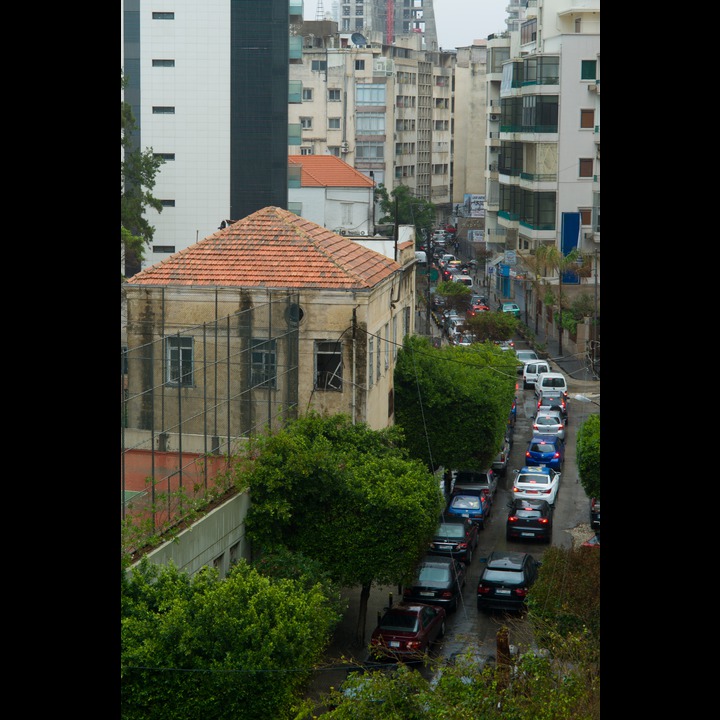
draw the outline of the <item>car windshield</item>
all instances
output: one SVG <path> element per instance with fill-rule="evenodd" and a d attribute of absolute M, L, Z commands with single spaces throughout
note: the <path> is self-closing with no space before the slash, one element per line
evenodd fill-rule
<path fill-rule="evenodd" d="M 388 630 L 416 632 L 418 628 L 418 618 L 414 615 L 406 613 L 389 611 L 383 618 L 380 624 L 381 629 Z"/>
<path fill-rule="evenodd" d="M 547 485 L 551 482 L 548 476 L 544 475 L 528 474 L 522 474 L 517 477 L 516 483 L 518 484 Z"/>
<path fill-rule="evenodd" d="M 436 534 L 437 537 L 452 538 L 464 538 L 465 534 L 464 526 L 456 523 L 449 523 L 447 524 L 442 524 Z"/>
<path fill-rule="evenodd" d="M 518 508 L 514 513 L 517 517 L 522 518 L 537 518 L 543 516 L 540 510 L 525 508 Z"/>
<path fill-rule="evenodd" d="M 499 570 L 491 569 L 487 568 L 482 576 L 482 580 L 506 584 L 518 585 L 522 583 L 523 579 L 523 573 L 515 571 Z"/>
<path fill-rule="evenodd" d="M 480 496 L 474 496 L 460 495 L 453 498 L 451 502 L 451 507 L 458 509 L 478 509 L 481 507 L 480 502 Z"/>
<path fill-rule="evenodd" d="M 530 449 L 531 452 L 546 453 L 555 453 L 555 445 L 548 443 L 532 443 Z"/>
<path fill-rule="evenodd" d="M 418 584 L 435 583 L 447 583 L 450 577 L 449 574 L 449 568 L 446 566 L 430 565 L 432 566 L 423 566 L 420 570 L 417 580 Z"/>
<path fill-rule="evenodd" d="M 541 416 L 536 419 L 536 424 L 541 425 L 558 425 L 558 419 L 548 416 Z"/>

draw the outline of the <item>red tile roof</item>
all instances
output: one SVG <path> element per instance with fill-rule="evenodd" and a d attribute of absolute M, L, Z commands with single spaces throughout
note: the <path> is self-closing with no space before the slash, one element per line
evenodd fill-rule
<path fill-rule="evenodd" d="M 128 280 L 129 285 L 174 285 L 260 287 L 281 288 L 369 289 L 401 268 L 394 260 L 281 208 L 269 206 L 238 221 L 135 275 Z"/>
<path fill-rule="evenodd" d="M 371 188 L 375 185 L 371 179 L 338 157 L 330 155 L 293 155 L 288 157 L 289 163 L 301 165 L 301 187 L 360 187 Z"/>

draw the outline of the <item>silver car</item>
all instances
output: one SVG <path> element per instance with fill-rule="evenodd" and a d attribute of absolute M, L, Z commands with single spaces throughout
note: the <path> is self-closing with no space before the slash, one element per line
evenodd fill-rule
<path fill-rule="evenodd" d="M 566 434 L 566 426 L 561 412 L 553 410 L 546 410 L 540 409 L 533 420 L 533 432 L 545 435 L 555 436 L 562 440 L 565 440 Z"/>

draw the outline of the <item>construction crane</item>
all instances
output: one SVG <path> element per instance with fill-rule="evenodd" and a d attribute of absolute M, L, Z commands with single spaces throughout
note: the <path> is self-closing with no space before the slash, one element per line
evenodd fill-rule
<path fill-rule="evenodd" d="M 389 45 L 393 44 L 394 30 L 394 0 L 387 0 L 386 13 L 386 43 Z"/>

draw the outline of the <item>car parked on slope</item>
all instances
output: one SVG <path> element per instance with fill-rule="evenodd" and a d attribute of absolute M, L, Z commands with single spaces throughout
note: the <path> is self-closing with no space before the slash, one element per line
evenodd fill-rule
<path fill-rule="evenodd" d="M 551 505 L 555 504 L 561 478 L 561 473 L 557 472 L 551 468 L 538 466 L 526 466 L 516 471 L 512 490 L 514 499 L 544 499 Z"/>
<path fill-rule="evenodd" d="M 527 553 L 508 551 L 494 551 L 488 556 L 485 567 L 480 576 L 477 588 L 477 605 L 479 610 L 488 611 L 496 609 L 510 611 L 520 611 L 525 608 L 527 595 L 537 578 L 540 562 Z"/>
<path fill-rule="evenodd" d="M 534 418 L 532 427 L 535 434 L 551 435 L 555 436 L 564 441 L 566 437 L 566 427 L 562 413 L 559 409 L 557 410 L 539 410 Z"/>
<path fill-rule="evenodd" d="M 569 423 L 568 414 L 568 406 L 567 401 L 560 392 L 554 391 L 544 391 L 539 397 L 537 403 L 537 412 L 543 411 L 549 409 L 559 410 L 562 414 L 566 427 Z"/>
<path fill-rule="evenodd" d="M 526 499 L 514 498 L 508 505 L 508 515 L 506 523 L 506 541 L 515 540 L 538 539 L 550 544 L 552 538 L 553 516 L 553 508 L 546 500 Z"/>
<path fill-rule="evenodd" d="M 474 523 L 468 518 L 443 518 L 437 528 L 428 549 L 428 554 L 453 558 L 469 564 L 472 560 L 474 551 L 477 547 L 479 540 L 479 530 L 478 525 Z"/>
<path fill-rule="evenodd" d="M 537 377 L 542 373 L 550 372 L 550 364 L 545 360 L 534 359 L 526 361 L 520 370 L 523 380 L 523 389 L 534 388 Z"/>
<path fill-rule="evenodd" d="M 500 448 L 491 465 L 492 470 L 501 477 L 506 476 L 511 451 L 513 432 L 506 432 Z"/>
<path fill-rule="evenodd" d="M 546 372 L 538 375 L 535 382 L 535 393 L 538 398 L 544 391 L 552 391 L 561 392 L 566 400 L 568 396 L 568 387 L 566 378 L 562 373 L 556 372 Z"/>
<path fill-rule="evenodd" d="M 480 529 L 484 529 L 492 504 L 487 490 L 462 489 L 453 491 L 449 499 L 445 512 L 446 517 L 467 518 L 476 524 Z"/>
<path fill-rule="evenodd" d="M 529 466 L 546 466 L 557 471 L 561 471 L 564 463 L 565 451 L 565 445 L 564 441 L 553 435 L 548 435 L 534 434 L 528 444 L 525 454 L 525 463 Z"/>
<path fill-rule="evenodd" d="M 403 588 L 403 602 L 418 602 L 444 607 L 448 613 L 455 612 L 462 597 L 462 591 L 466 583 L 466 565 L 460 561 L 452 558 L 426 555 L 419 564 L 414 578 L 411 584 Z"/>
<path fill-rule="evenodd" d="M 445 632 L 446 609 L 427 604 L 400 602 L 386 609 L 372 633 L 370 641 L 371 657 L 375 659 L 409 662 L 421 662 L 433 643 L 442 637 Z"/>
<path fill-rule="evenodd" d="M 452 490 L 467 489 L 484 489 L 488 491 L 490 501 L 492 504 L 497 489 L 498 481 L 498 475 L 493 468 L 480 471 L 474 470 L 454 470 L 452 473 Z"/>
<path fill-rule="evenodd" d="M 502 302 L 500 308 L 501 312 L 511 314 L 516 318 L 520 318 L 521 314 L 521 310 L 517 304 L 513 302 Z"/>

